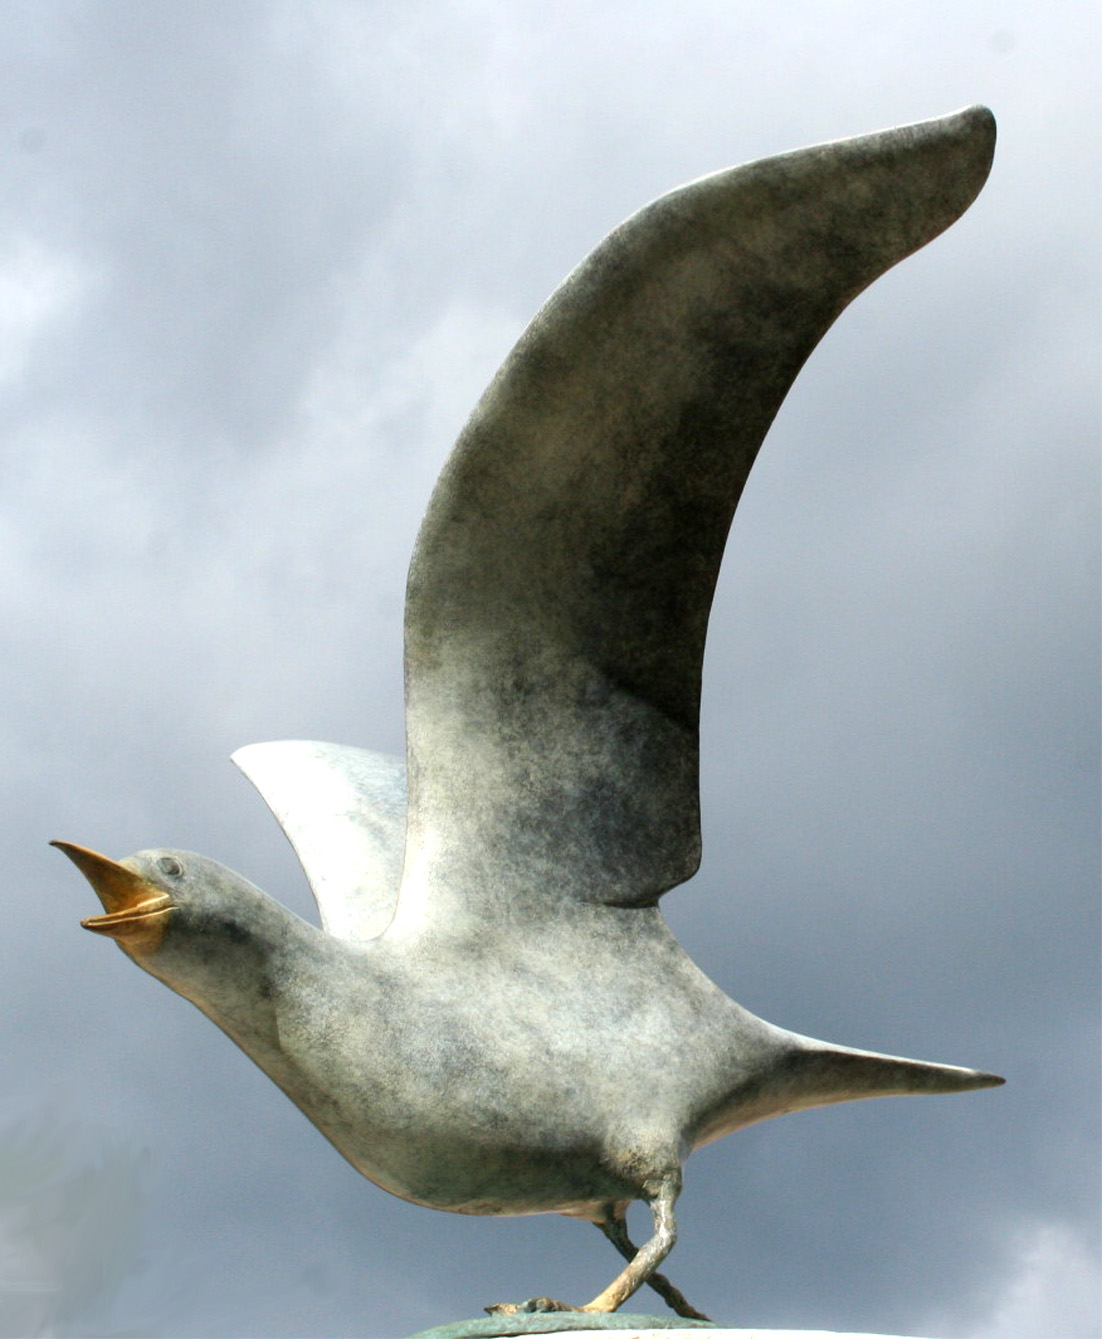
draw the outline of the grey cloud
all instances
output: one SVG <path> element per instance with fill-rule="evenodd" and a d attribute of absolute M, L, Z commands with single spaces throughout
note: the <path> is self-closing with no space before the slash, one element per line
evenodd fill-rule
<path fill-rule="evenodd" d="M 119 854 L 160 841 L 209 851 L 310 916 L 303 880 L 263 806 L 224 758 L 250 740 L 301 735 L 399 749 L 401 588 L 418 517 L 449 444 L 499 360 L 549 290 L 616 221 L 677 182 L 735 161 L 989 100 L 1001 121 L 991 185 L 958 227 L 865 293 L 812 358 L 777 421 L 736 518 L 710 636 L 705 685 L 705 866 L 695 882 L 667 898 L 669 916 L 698 962 L 738 999 L 776 1022 L 857 1044 L 1004 1070 L 1007 1088 L 952 1100 L 854 1105 L 768 1123 L 698 1154 L 688 1165 L 681 1240 L 669 1271 L 688 1295 L 730 1322 L 1003 1338 L 1041 1314 L 1087 1336 L 1097 1223 L 1097 235 L 1097 95 L 1085 64 L 1097 24 L 1073 4 L 912 8 L 727 6 L 450 4 L 9 5 L 0 12 L 0 291 L 21 295 L 6 308 L 0 489 L 0 706 L 6 870 L 0 973 L 3 1092 L 41 1131 L 0 1139 L 1 1155 L 30 1168 L 27 1138 L 55 1142 L 59 1168 L 100 1165 L 43 1260 L 85 1243 L 91 1270 L 104 1243 L 78 1227 L 111 1177 L 142 1189 L 119 1197 L 130 1246 L 66 1310 L 34 1313 L 54 1334 L 402 1334 L 468 1314 L 510 1292 L 590 1295 L 615 1265 L 593 1229 L 563 1220 L 471 1221 L 403 1205 L 366 1185 L 208 1022 L 76 926 L 90 895 L 44 844 L 61 836 Z"/>

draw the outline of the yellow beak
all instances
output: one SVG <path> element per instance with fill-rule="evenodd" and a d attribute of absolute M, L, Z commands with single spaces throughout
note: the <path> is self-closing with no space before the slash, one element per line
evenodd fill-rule
<path fill-rule="evenodd" d="M 93 850 L 61 841 L 50 843 L 67 855 L 86 877 L 102 903 L 106 914 L 83 919 L 80 924 L 85 928 L 111 937 L 129 952 L 150 953 L 159 948 L 174 904 L 170 896 L 155 885 L 124 866 Z"/>

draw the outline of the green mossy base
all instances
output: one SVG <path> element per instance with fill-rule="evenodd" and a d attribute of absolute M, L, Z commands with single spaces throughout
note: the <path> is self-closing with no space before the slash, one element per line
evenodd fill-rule
<path fill-rule="evenodd" d="M 627 1313 L 546 1312 L 521 1314 L 512 1316 L 488 1316 L 433 1328 L 414 1335 L 409 1339 L 510 1339 L 514 1336 L 553 1334 L 597 1330 L 676 1330 L 687 1329 L 716 1330 L 724 1327 L 715 1323 L 668 1315 L 661 1316 Z"/>

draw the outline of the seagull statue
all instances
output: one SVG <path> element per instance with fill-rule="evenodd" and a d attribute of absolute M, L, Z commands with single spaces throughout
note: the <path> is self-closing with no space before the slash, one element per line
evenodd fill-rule
<path fill-rule="evenodd" d="M 692 1150 L 769 1116 L 863 1097 L 965 1091 L 1002 1083 L 995 1074 L 830 1045 L 764 1022 L 726 996 L 689 959 L 661 915 L 659 898 L 695 873 L 700 859 L 698 714 L 707 621 L 728 528 L 760 444 L 802 364 L 845 306 L 880 274 L 940 233 L 967 209 L 988 176 L 995 136 L 991 112 L 978 106 L 939 119 L 778 156 L 701 178 L 651 203 L 609 235 L 538 312 L 479 402 L 436 486 L 411 559 L 405 617 L 406 762 L 327 742 L 272 742 L 243 748 L 234 759 L 263 795 L 298 853 L 321 911 L 322 929 L 302 920 L 238 874 L 199 854 L 156 848 L 116 861 L 83 847 L 57 842 L 93 885 L 105 912 L 82 921 L 204 1012 L 275 1082 L 360 1173 L 396 1197 L 461 1214 L 562 1213 L 597 1224 L 628 1263 L 595 1299 L 577 1308 L 543 1297 L 487 1310 L 612 1312 L 647 1282 L 682 1316 L 700 1316 L 657 1270 L 674 1245 L 683 1163 Z M 639 1249 L 629 1239 L 625 1211 L 634 1200 L 650 1206 L 654 1232 Z"/>

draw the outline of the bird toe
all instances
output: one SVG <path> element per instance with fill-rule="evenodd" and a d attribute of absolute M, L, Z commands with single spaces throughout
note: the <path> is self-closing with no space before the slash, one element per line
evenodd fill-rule
<path fill-rule="evenodd" d="M 483 1308 L 488 1314 L 506 1316 L 513 1315 L 573 1311 L 579 1309 L 569 1304 L 546 1297 L 535 1297 L 521 1303 L 507 1304 L 496 1304 Z"/>

